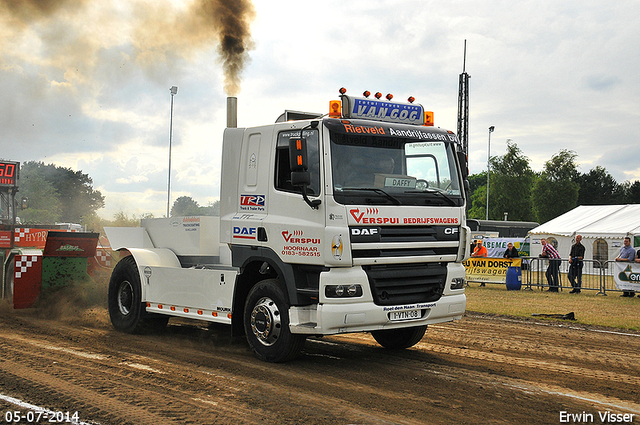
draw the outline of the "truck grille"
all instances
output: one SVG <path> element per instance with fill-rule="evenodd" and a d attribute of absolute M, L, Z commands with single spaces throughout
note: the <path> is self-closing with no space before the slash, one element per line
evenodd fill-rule
<path fill-rule="evenodd" d="M 439 257 L 446 256 L 457 256 L 459 247 L 459 234 L 460 228 L 456 226 L 396 226 L 378 227 L 374 226 L 358 227 L 350 227 L 350 234 L 352 246 L 352 256 L 354 260 L 361 259 L 372 259 L 402 257 L 435 256 Z"/>
<path fill-rule="evenodd" d="M 375 304 L 384 306 L 388 305 L 411 304 L 437 301 L 441 297 L 444 290 L 447 270 L 445 263 L 416 263 L 411 264 L 374 265 L 363 266 L 368 278 Z"/>

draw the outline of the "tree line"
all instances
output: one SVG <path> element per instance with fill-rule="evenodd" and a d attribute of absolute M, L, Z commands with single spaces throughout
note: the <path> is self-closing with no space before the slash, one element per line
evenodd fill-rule
<path fill-rule="evenodd" d="M 103 226 L 139 226 L 140 219 L 155 218 L 151 213 L 130 216 L 126 213 L 121 211 L 115 214 L 112 220 L 105 220 L 97 217 L 97 210 L 104 207 L 105 198 L 100 191 L 93 188 L 93 180 L 87 174 L 67 168 L 36 161 L 31 161 L 21 164 L 20 172 L 18 200 L 26 199 L 26 207 L 17 212 L 22 225 L 32 225 L 39 224 L 50 225 L 60 222 L 76 223 L 86 225 L 89 230 L 102 231 Z M 213 202 L 205 206 L 201 206 L 189 196 L 182 196 L 175 200 L 170 212 L 170 216 L 209 215 L 219 215 L 219 201 Z"/>
<path fill-rule="evenodd" d="M 60 222 L 80 223 L 87 218 L 94 215 L 96 211 L 104 206 L 104 197 L 100 191 L 93 189 L 93 181 L 87 174 L 67 168 L 41 162 L 30 161 L 21 164 L 19 183 L 19 198 L 25 198 L 27 208 L 21 210 L 18 215 L 23 223 L 42 224 L 52 224 Z"/>
<path fill-rule="evenodd" d="M 490 157 L 489 188 L 489 204 L 488 219 L 493 220 L 503 220 L 506 212 L 510 221 L 532 221 L 544 223 L 580 205 L 640 204 L 640 181 L 618 183 L 604 167 L 598 166 L 585 173 L 578 172 L 577 155 L 574 151 L 563 149 L 546 162 L 541 172 L 534 172 L 530 166 L 530 161 L 513 141 L 508 141 L 505 155 Z M 468 217 L 474 219 L 485 219 L 487 200 L 487 171 L 469 176 L 470 189 L 469 194 L 470 199 Z"/>

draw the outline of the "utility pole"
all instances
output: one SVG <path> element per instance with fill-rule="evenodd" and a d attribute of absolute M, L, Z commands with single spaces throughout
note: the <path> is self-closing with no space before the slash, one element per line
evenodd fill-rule
<path fill-rule="evenodd" d="M 457 134 L 463 150 L 466 156 L 468 157 L 469 151 L 468 143 L 469 123 L 469 75 L 466 71 L 466 39 L 464 45 L 463 68 L 463 72 L 459 77 L 459 90 L 458 111 Z"/>
<path fill-rule="evenodd" d="M 169 155 L 169 161 L 168 180 L 168 184 L 167 207 L 167 212 L 166 217 L 169 218 L 170 208 L 170 197 L 171 183 L 170 185 L 171 177 L 171 159 L 172 137 L 172 131 L 173 111 L 174 95 L 176 95 L 178 90 L 178 86 L 173 86 L 170 88 L 171 98 L 170 121 L 170 132 Z"/>

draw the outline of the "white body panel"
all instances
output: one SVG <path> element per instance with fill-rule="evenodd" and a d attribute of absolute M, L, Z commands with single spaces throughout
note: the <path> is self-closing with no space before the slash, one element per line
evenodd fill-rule
<path fill-rule="evenodd" d="M 145 219 L 141 220 L 141 224 L 147 231 L 154 246 L 159 247 L 168 247 L 178 255 L 219 256 L 219 217 L 199 216 L 195 217 L 176 217 L 157 219 Z"/>
<path fill-rule="evenodd" d="M 230 315 L 232 307 L 233 288 L 238 271 L 231 268 L 201 269 L 185 269 L 166 267 L 154 267 L 144 266 L 142 272 L 146 279 L 144 283 L 146 295 L 144 301 L 148 303 L 147 311 L 157 312 L 172 315 L 195 318 L 203 320 L 230 323 Z"/>

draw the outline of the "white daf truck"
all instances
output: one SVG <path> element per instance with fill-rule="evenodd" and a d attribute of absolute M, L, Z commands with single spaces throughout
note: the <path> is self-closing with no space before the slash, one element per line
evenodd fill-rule
<path fill-rule="evenodd" d="M 465 225 L 466 158 L 453 132 L 432 126 L 432 114 L 413 102 L 402 103 L 376 98 L 348 96 L 342 88 L 340 100 L 330 102 L 330 114 L 311 114 L 287 111 L 273 124 L 249 128 L 235 128 L 234 98 L 223 139 L 220 205 L 220 217 L 177 217 L 141 220 L 141 228 L 106 228 L 112 246 L 125 256 L 115 267 L 109 285 L 109 315 L 116 330 L 133 333 L 165 325 L 171 316 L 229 324 L 234 335 L 244 334 L 258 358 L 271 362 L 289 361 L 299 354 L 307 337 L 369 331 L 378 343 L 389 349 L 405 349 L 420 342 L 428 325 L 460 319 L 465 310 L 465 270 L 461 262 L 469 257 L 469 230 Z"/>

